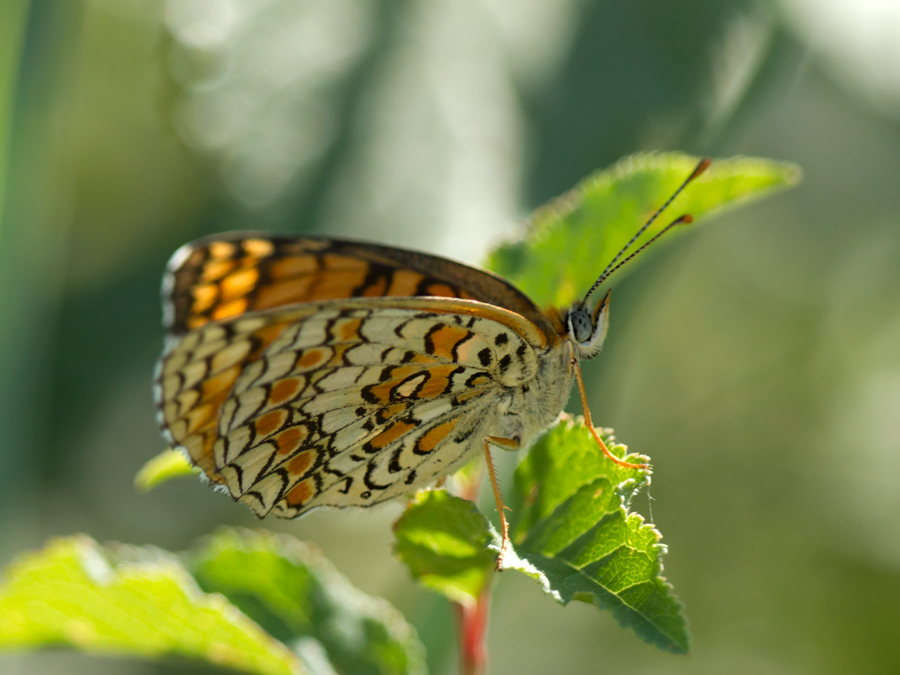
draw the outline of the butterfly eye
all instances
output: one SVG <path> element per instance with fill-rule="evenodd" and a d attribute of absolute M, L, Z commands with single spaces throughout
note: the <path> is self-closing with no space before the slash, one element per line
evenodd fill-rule
<path fill-rule="evenodd" d="M 582 307 L 577 307 L 569 311 L 568 321 L 571 335 L 580 343 L 585 343 L 589 341 L 592 336 L 593 330 L 593 326 L 590 314 Z"/>
<path fill-rule="evenodd" d="M 593 358 L 600 350 L 608 329 L 609 290 L 599 304 L 591 311 L 581 304 L 577 304 L 569 310 L 567 316 L 568 338 L 574 342 L 578 358 Z"/>

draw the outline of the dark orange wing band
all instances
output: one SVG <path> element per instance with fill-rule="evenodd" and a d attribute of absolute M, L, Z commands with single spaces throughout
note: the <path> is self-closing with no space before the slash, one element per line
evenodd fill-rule
<path fill-rule="evenodd" d="M 363 297 L 412 297 L 416 296 L 473 299 L 507 309 L 525 317 L 549 335 L 555 331 L 544 314 L 523 294 L 506 281 L 487 271 L 428 254 L 354 241 L 311 237 L 281 237 L 250 233 L 233 233 L 197 241 L 180 248 L 170 260 L 163 283 L 164 322 L 171 335 L 181 335 L 210 322 L 237 317 L 247 312 L 317 301 Z"/>

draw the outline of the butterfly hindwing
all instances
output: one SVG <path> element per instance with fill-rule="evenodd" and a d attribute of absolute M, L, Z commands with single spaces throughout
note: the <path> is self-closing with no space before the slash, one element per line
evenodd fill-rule
<path fill-rule="evenodd" d="M 536 375 L 538 353 L 547 346 L 547 337 L 515 313 L 474 301 L 430 298 L 330 300 L 253 313 L 229 320 L 210 323 L 189 333 L 165 355 L 158 382 L 160 417 L 174 444 L 184 447 L 205 473 L 259 513 L 292 517 L 317 506 L 369 505 L 404 494 L 449 472 L 487 432 L 484 426 L 503 387 L 518 386 Z"/>

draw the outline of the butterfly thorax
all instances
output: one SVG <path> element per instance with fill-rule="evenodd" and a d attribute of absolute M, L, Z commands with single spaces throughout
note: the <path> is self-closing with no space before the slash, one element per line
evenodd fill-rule
<path fill-rule="evenodd" d="M 571 363 L 573 349 L 570 341 L 561 341 L 538 355 L 538 368 L 532 379 L 508 390 L 506 395 L 499 400 L 495 409 L 495 417 L 484 427 L 496 429 L 493 435 L 518 441 L 521 448 L 527 448 L 555 421 L 566 405 L 572 388 L 574 373 Z"/>
<path fill-rule="evenodd" d="M 608 329 L 609 297 L 608 293 L 591 312 L 578 305 L 565 312 L 552 308 L 545 313 L 556 329 L 560 339 L 552 341 L 544 352 L 537 354 L 538 366 L 533 378 L 508 389 L 508 394 L 498 402 L 495 419 L 490 423 L 499 430 L 494 434 L 518 441 L 519 447 L 528 448 L 539 435 L 549 427 L 563 410 L 569 398 L 574 378 L 573 358 L 585 359 L 594 357 L 600 350 Z"/>

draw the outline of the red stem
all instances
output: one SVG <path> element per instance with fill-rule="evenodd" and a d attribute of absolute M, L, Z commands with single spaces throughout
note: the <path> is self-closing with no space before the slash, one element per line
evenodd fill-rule
<path fill-rule="evenodd" d="M 489 614 L 491 593 L 491 584 L 489 579 L 475 604 L 454 604 L 457 620 L 458 630 L 460 674 L 465 675 L 485 675 L 487 671 L 486 633 Z M 475 503 L 477 499 L 484 471 L 478 470 L 467 476 L 467 480 L 457 482 L 456 487 L 456 495 Z"/>
<path fill-rule="evenodd" d="M 456 604 L 458 626 L 460 671 L 461 675 L 484 675 L 487 671 L 486 632 L 491 598 L 490 583 L 485 588 L 474 605 Z"/>

